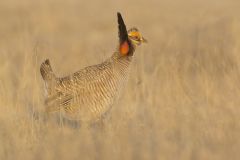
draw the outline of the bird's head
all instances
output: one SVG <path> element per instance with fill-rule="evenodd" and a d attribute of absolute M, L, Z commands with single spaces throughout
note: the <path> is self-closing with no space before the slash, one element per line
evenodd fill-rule
<path fill-rule="evenodd" d="M 147 43 L 147 41 L 141 34 L 137 28 L 134 27 L 128 30 L 128 36 L 132 43 L 136 45 L 140 45 L 142 43 Z"/>

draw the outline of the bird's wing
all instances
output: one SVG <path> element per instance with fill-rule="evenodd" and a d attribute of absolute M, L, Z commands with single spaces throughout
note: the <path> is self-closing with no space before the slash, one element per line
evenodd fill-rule
<path fill-rule="evenodd" d="M 62 91 L 64 91 L 64 93 L 73 94 L 80 91 L 80 90 L 84 90 L 88 85 L 100 80 L 100 79 L 104 79 L 109 77 L 113 75 L 113 65 L 110 61 L 106 60 L 106 61 L 100 64 L 90 66 L 86 67 L 75 73 L 69 76 L 61 78 L 59 78 L 58 83 L 57 87 L 58 85 L 57 90 Z"/>
<path fill-rule="evenodd" d="M 104 63 L 92 66 L 87 67 L 69 76 L 61 78 L 58 79 L 57 87 L 55 88 L 57 93 L 53 95 L 48 98 L 47 97 L 46 103 L 48 107 L 47 106 L 47 111 L 50 112 L 58 111 L 60 108 L 64 108 L 67 111 L 73 111 L 79 107 L 82 98 L 83 102 L 87 95 L 88 99 L 92 95 L 91 92 L 93 92 L 92 86 L 96 83 L 101 79 L 108 79 L 112 78 L 109 73 L 111 72 L 112 68 L 111 64 L 110 63 L 106 61 Z M 90 91 L 88 87 L 92 87 Z M 107 72 L 105 71 L 108 70 Z"/>

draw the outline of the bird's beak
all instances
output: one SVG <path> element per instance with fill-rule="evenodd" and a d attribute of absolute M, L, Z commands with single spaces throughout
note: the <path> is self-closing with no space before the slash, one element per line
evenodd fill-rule
<path fill-rule="evenodd" d="M 143 36 L 141 39 L 142 43 L 148 43 L 148 42 Z"/>

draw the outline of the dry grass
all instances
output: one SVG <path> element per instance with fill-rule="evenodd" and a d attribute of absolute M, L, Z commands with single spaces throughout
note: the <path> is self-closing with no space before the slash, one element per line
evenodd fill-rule
<path fill-rule="evenodd" d="M 115 2 L 109 0 L 105 1 L 83 2 L 76 0 L 65 1 L 49 0 L 38 1 L 30 0 L 13 0 L 5 1 L 1 0 L 0 5 L 0 114 L 0 159 L 125 159 L 164 159 L 195 160 L 199 159 L 210 160 L 228 159 L 235 160 L 240 158 L 240 142 L 239 138 L 240 132 L 240 81 L 240 22 L 239 1 L 220 0 L 191 0 L 174 2 L 160 1 L 155 0 L 147 1 L 140 0 Z M 130 79 L 126 89 L 105 120 L 103 127 L 75 128 L 68 125 L 61 126 L 53 120 L 45 120 L 43 100 L 43 84 L 39 71 L 39 66 L 44 59 L 50 58 L 54 69 L 59 76 L 67 75 L 85 66 L 101 62 L 112 53 L 116 47 L 117 41 L 116 11 L 121 11 L 128 26 L 137 26 L 149 41 L 149 44 L 138 48 Z"/>

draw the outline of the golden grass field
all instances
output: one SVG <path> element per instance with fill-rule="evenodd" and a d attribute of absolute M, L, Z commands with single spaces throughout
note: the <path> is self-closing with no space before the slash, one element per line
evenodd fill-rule
<path fill-rule="evenodd" d="M 0 160 L 25 159 L 43 160 L 58 159 L 65 159 L 142 160 L 236 160 L 240 159 L 240 20 L 239 1 L 221 0 L 191 0 L 171 2 L 164 0 L 155 0 L 147 1 L 139 0 L 115 2 L 108 0 L 104 1 L 56 0 L 43 0 L 39 1 L 29 0 L 11 0 L 5 1 L 1 0 L 0 5 L 0 145 Z M 48 57 L 56 74 L 62 76 L 72 73 L 85 66 L 99 63 L 111 55 L 118 44 L 116 11 L 121 12 L 128 27 L 136 26 L 148 40 L 148 44 L 137 48 L 130 78 L 127 85 L 119 99 L 105 118 L 102 126 L 80 127 L 73 126 L 67 123 L 60 125 L 58 113 L 51 115 L 47 119 L 44 110 L 44 96 L 43 83 L 39 70 L 39 65 Z"/>

